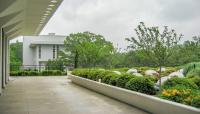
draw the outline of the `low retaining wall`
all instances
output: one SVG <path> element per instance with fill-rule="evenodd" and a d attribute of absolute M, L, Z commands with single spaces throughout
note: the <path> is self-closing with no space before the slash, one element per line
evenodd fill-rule
<path fill-rule="evenodd" d="M 151 113 L 156 114 L 200 114 L 200 109 L 184 105 L 166 100 L 161 99 L 159 98 L 144 94 L 132 91 L 117 87 L 101 83 L 87 79 L 72 75 L 69 76 L 69 77 L 72 81 L 74 83 L 79 85 L 97 92 L 113 98 L 126 103 L 134 106 L 144 110 Z"/>

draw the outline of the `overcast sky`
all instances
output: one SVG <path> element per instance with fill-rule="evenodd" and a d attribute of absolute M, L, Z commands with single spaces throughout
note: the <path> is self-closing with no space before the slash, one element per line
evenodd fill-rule
<path fill-rule="evenodd" d="M 116 47 L 118 43 L 118 47 L 125 48 L 129 44 L 123 39 L 127 37 L 135 36 L 135 32 L 134 29 L 141 21 L 145 22 L 147 26 L 157 26 L 162 27 L 166 25 L 174 29 L 179 33 L 184 34 L 184 40 L 189 40 L 192 36 L 196 35 L 200 35 L 200 0 L 64 0 L 60 7 L 45 27 L 41 33 L 42 35 L 47 34 L 52 32 L 58 35 L 68 35 L 71 33 L 81 32 L 88 31 L 103 35 L 108 40 L 113 42 Z"/>

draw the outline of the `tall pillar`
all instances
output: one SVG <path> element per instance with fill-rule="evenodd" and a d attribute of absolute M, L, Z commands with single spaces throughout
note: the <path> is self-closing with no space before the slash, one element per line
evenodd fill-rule
<path fill-rule="evenodd" d="M 8 83 L 9 79 L 9 41 L 7 37 L 5 36 L 3 28 L 0 28 L 0 95 L 2 92 L 2 88 L 5 88 L 7 83 Z"/>
<path fill-rule="evenodd" d="M 2 62 L 2 28 L 0 26 L 0 95 L 2 92 L 2 67 L 3 69 Z"/>
<path fill-rule="evenodd" d="M 6 41 L 4 31 L 2 27 L 2 87 L 5 88 L 6 84 Z"/>
<path fill-rule="evenodd" d="M 7 51 L 6 57 L 7 55 L 6 60 L 7 69 L 6 72 L 6 85 L 8 83 L 10 75 L 10 55 L 9 50 L 10 52 L 9 45 L 9 40 L 7 36 L 6 39 L 6 45 L 7 43 L 6 50 L 7 48 L 6 53 Z"/>

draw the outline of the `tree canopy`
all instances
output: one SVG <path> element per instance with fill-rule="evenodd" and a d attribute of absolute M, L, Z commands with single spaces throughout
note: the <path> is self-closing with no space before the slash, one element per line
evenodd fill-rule
<path fill-rule="evenodd" d="M 73 62 L 74 67 L 77 68 L 79 64 L 80 67 L 95 67 L 105 65 L 106 58 L 111 54 L 113 53 L 114 48 L 111 42 L 105 40 L 105 38 L 101 35 L 97 35 L 93 33 L 89 32 L 82 32 L 84 33 L 79 33 L 71 34 L 68 36 L 66 38 L 64 42 L 65 46 L 65 52 L 62 53 L 62 55 L 65 54 L 65 56 L 68 60 L 68 61 L 72 63 Z"/>
<path fill-rule="evenodd" d="M 177 34 L 174 29 L 170 30 L 169 30 L 167 26 L 165 26 L 163 32 L 160 32 L 159 28 L 157 27 L 146 27 L 144 23 L 142 21 L 135 30 L 137 35 L 137 38 L 133 37 L 129 38 L 126 38 L 127 41 L 131 42 L 131 44 L 129 47 L 134 49 L 136 50 L 140 50 L 141 54 L 148 58 L 152 61 L 160 68 L 159 77 L 160 79 L 161 77 L 161 69 L 165 64 L 173 53 L 173 49 L 172 48 L 176 46 L 182 37 L 182 35 L 177 35 Z"/>
<path fill-rule="evenodd" d="M 13 65 L 21 65 L 22 64 L 23 54 L 23 48 L 22 50 L 23 46 L 23 43 L 21 42 L 16 41 L 18 42 L 14 43 L 11 43 L 10 46 L 10 64 Z"/>
<path fill-rule="evenodd" d="M 177 34 L 174 29 L 170 30 L 169 30 L 167 26 L 165 26 L 163 32 L 160 32 L 159 28 L 157 27 L 146 27 L 144 23 L 142 21 L 135 30 L 137 35 L 137 38 L 133 37 L 129 38 L 126 38 L 127 41 L 131 42 L 131 44 L 129 47 L 135 50 L 140 50 L 141 54 L 149 58 L 157 64 L 157 65 L 162 66 L 164 65 L 168 58 L 172 55 L 173 51 L 172 48 L 177 45 L 181 38 L 182 38 L 182 34 L 178 35 Z"/>

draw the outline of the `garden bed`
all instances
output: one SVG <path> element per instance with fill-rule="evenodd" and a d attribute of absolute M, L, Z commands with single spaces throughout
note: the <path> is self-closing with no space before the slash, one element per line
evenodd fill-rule
<path fill-rule="evenodd" d="M 137 92 L 121 88 L 106 84 L 80 77 L 79 76 L 69 75 L 69 76 L 73 83 L 74 83 L 92 90 L 105 95 L 113 98 L 126 103 L 134 106 L 144 110 L 151 113 L 158 114 L 199 114 L 200 112 L 200 110 L 196 108 L 181 104 L 166 100 L 162 99 L 152 96 Z"/>

